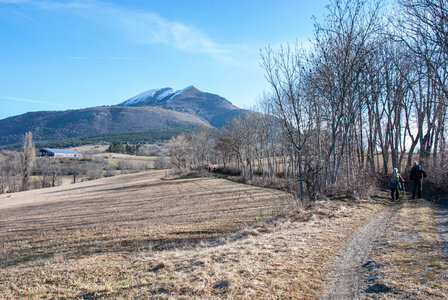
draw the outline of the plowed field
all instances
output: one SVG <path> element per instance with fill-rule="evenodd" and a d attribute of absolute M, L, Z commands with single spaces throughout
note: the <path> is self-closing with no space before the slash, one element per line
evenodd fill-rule
<path fill-rule="evenodd" d="M 162 180 L 164 171 L 153 171 L 138 174 L 119 176 L 57 188 L 39 190 L 0 196 L 0 239 L 1 247 L 0 266 L 4 267 L 41 259 L 47 259 L 56 255 L 67 258 L 80 257 L 100 252 L 131 252 L 140 249 L 160 249 L 184 246 L 202 239 L 213 238 L 235 230 L 247 223 L 252 223 L 263 218 L 271 216 L 279 208 L 286 195 L 276 191 L 235 183 L 224 179 L 210 178 L 201 178 L 177 180 Z"/>

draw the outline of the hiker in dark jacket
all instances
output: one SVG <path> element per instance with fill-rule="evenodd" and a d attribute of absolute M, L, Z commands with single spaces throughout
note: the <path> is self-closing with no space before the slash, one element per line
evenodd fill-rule
<path fill-rule="evenodd" d="M 392 173 L 390 174 L 388 178 L 389 182 L 389 188 L 391 191 L 391 199 L 392 201 L 397 200 L 399 200 L 399 189 L 401 189 L 401 184 L 404 183 L 404 179 L 402 177 L 398 172 L 398 168 L 394 168 Z"/>
<path fill-rule="evenodd" d="M 412 168 L 410 173 L 410 177 L 413 183 L 412 195 L 412 199 L 415 199 L 417 193 L 419 199 L 420 198 L 422 197 L 422 179 L 427 177 L 427 173 L 423 171 L 421 166 L 416 162 L 415 162 L 413 167 Z"/>

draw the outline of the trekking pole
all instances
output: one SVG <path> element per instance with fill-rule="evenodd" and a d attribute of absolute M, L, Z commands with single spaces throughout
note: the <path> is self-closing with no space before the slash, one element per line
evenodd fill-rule
<path fill-rule="evenodd" d="M 403 181 L 403 192 L 405 198 L 406 196 L 405 183 Z"/>

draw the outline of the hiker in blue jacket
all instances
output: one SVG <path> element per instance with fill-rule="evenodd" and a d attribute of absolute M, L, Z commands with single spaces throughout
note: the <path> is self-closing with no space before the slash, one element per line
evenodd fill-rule
<path fill-rule="evenodd" d="M 422 197 L 422 179 L 427 177 L 427 176 L 426 172 L 422 170 L 422 167 L 417 163 L 419 162 L 414 162 L 414 166 L 412 168 L 410 172 L 410 178 L 413 182 L 412 197 L 412 199 L 415 199 L 417 193 L 419 199 L 420 198 Z"/>
<path fill-rule="evenodd" d="M 397 200 L 399 200 L 399 189 L 401 189 L 401 184 L 404 183 L 404 179 L 402 177 L 398 172 L 398 168 L 394 168 L 392 173 L 390 174 L 388 178 L 389 182 L 389 188 L 391 191 L 391 199 L 392 201 Z"/>

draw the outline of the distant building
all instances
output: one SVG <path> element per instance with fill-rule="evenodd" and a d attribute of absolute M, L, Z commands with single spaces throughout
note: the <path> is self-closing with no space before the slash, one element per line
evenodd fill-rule
<path fill-rule="evenodd" d="M 66 149 L 56 149 L 48 148 L 47 148 L 40 149 L 40 153 L 39 151 L 40 156 L 47 157 L 82 157 L 82 154 L 79 153 L 75 151 Z"/>

